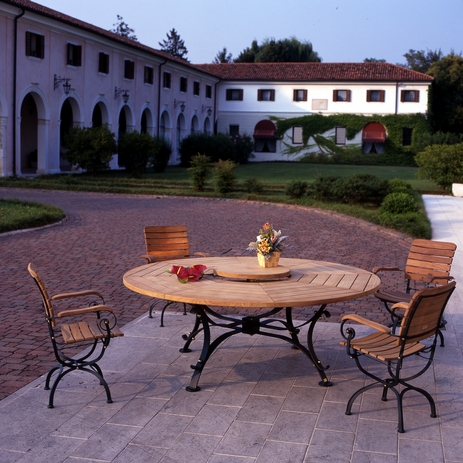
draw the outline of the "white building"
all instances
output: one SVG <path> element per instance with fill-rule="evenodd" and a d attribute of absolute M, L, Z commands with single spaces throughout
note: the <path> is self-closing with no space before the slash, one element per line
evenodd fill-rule
<path fill-rule="evenodd" d="M 388 63 L 227 63 L 198 65 L 198 68 L 220 77 L 217 96 L 217 131 L 231 134 L 244 133 L 253 135 L 255 140 L 255 161 L 282 160 L 283 143 L 274 138 L 275 126 L 268 116 L 288 119 L 314 114 L 357 114 L 366 115 L 419 114 L 427 115 L 428 89 L 434 79 L 430 76 Z M 365 127 L 351 143 L 363 144 L 366 153 L 375 146 L 380 151 L 387 135 L 387 128 L 376 122 Z M 301 143 L 302 134 L 296 127 L 284 138 L 296 145 Z M 332 133 L 324 134 L 334 136 L 338 145 L 346 143 L 345 129 L 339 127 Z M 412 135 L 405 130 L 407 138 Z"/>
<path fill-rule="evenodd" d="M 61 155 L 61 137 L 73 126 L 96 126 L 106 123 L 115 134 L 135 130 L 165 137 L 171 141 L 173 150 L 170 164 L 178 164 L 178 146 L 183 137 L 192 132 L 246 133 L 255 136 L 255 161 L 282 160 L 282 143 L 275 139 L 275 127 L 269 116 L 288 118 L 317 113 L 387 114 L 426 113 L 429 87 L 432 77 L 387 63 L 276 63 L 195 65 L 27 0 L 0 0 L 0 176 L 66 172 L 70 167 Z M 380 145 L 387 133 L 387 128 L 378 126 L 364 128 L 355 141 Z M 299 143 L 302 135 L 296 126 L 288 136 L 295 144 Z M 342 142 L 344 128 L 338 127 L 334 135 Z"/>
<path fill-rule="evenodd" d="M 70 167 L 60 156 L 62 135 L 73 126 L 94 126 L 106 123 L 115 134 L 133 130 L 164 136 L 171 140 L 175 154 L 180 138 L 193 131 L 213 132 L 215 86 L 218 79 L 198 69 L 189 63 L 37 4 L 24 0 L 1 0 L 0 5 L 0 176 L 34 173 L 58 173 Z M 172 164 L 178 162 L 174 154 Z"/>

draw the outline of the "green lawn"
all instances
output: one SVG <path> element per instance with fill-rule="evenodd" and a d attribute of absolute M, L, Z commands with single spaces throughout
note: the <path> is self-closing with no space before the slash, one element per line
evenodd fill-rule
<path fill-rule="evenodd" d="M 411 167 L 340 165 L 314 164 L 293 162 L 271 162 L 267 163 L 251 163 L 237 166 L 235 173 L 237 181 L 233 192 L 227 196 L 236 199 L 261 200 L 295 204 L 331 210 L 367 220 L 378 224 L 378 208 L 316 201 L 306 196 L 300 199 L 290 199 L 285 194 L 286 187 L 291 181 L 298 180 L 305 181 L 310 184 L 319 176 L 350 176 L 356 174 L 370 174 L 389 180 L 396 178 L 408 181 L 416 192 L 442 194 L 442 190 L 431 181 L 418 179 L 416 175 L 418 169 Z M 27 178 L 0 178 L 0 186 L 12 188 L 27 188 L 129 194 L 193 196 L 212 197 L 217 196 L 210 181 L 206 186 L 205 191 L 201 192 L 194 190 L 189 172 L 185 167 L 169 166 L 164 173 L 147 172 L 142 179 L 133 179 L 124 171 L 110 171 L 94 176 L 83 174 L 71 174 L 49 175 Z M 262 193 L 258 194 L 246 192 L 244 182 L 251 178 L 257 179 L 263 187 Z M 431 231 L 414 230 L 408 225 L 403 228 L 396 226 L 399 230 L 414 236 L 426 237 Z M 14 229 L 14 223 L 20 223 L 16 218 L 8 219 L 1 230 Z M 47 211 L 45 219 L 37 218 L 36 223 L 41 226 L 43 221 L 53 221 Z M 34 219 L 26 219 L 27 226 L 33 226 Z M 2 213 L 1 225 L 8 212 Z"/>

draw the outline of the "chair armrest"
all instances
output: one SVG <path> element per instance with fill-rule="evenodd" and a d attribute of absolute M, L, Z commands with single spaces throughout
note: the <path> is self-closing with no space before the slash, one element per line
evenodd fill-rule
<path fill-rule="evenodd" d="M 376 274 L 377 273 L 383 271 L 402 271 L 404 270 L 397 267 L 375 267 L 372 269 L 372 273 Z"/>
<path fill-rule="evenodd" d="M 424 279 L 424 280 L 425 283 L 429 284 L 437 280 L 447 280 L 448 283 L 455 279 L 454 278 L 454 277 L 449 275 L 445 276 L 434 276 L 430 274 Z"/>
<path fill-rule="evenodd" d="M 152 263 L 156 262 L 156 258 L 154 256 L 146 255 L 141 255 L 140 258 L 142 258 L 146 260 L 148 264 L 151 263 Z"/>
<path fill-rule="evenodd" d="M 356 314 L 348 314 L 342 317 L 343 322 L 350 320 L 358 323 L 372 328 L 376 330 L 387 334 L 391 334 L 391 329 L 388 327 L 379 323 L 372 321 L 361 316 Z"/>
<path fill-rule="evenodd" d="M 102 294 L 97 291 L 91 290 L 82 290 L 84 291 L 80 291 L 68 293 L 62 293 L 54 295 L 51 299 L 54 300 L 60 300 L 70 298 L 86 296 L 92 295 L 97 296 L 102 300 L 104 301 Z"/>
<path fill-rule="evenodd" d="M 395 304 L 391 307 L 391 311 L 393 311 L 397 309 L 401 309 L 405 310 L 409 308 L 410 304 L 405 302 L 400 302 Z"/>
<path fill-rule="evenodd" d="M 112 309 L 106 306 L 102 305 L 97 305 L 95 306 L 83 308 L 65 310 L 57 314 L 58 319 L 59 318 L 63 318 L 63 317 L 79 315 L 90 313 L 108 312 L 113 313 Z"/>
<path fill-rule="evenodd" d="M 193 255 L 197 257 L 210 257 L 210 254 L 201 252 L 194 252 Z"/>

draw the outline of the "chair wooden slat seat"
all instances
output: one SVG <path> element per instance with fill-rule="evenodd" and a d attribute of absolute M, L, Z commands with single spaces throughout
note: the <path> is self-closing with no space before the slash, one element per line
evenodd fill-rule
<path fill-rule="evenodd" d="M 71 371 L 80 370 L 90 373 L 96 377 L 105 389 L 108 403 L 112 402 L 110 391 L 98 363 L 106 351 L 111 338 L 123 336 L 123 332 L 117 326 L 117 321 L 112 309 L 104 305 L 104 299 L 100 292 L 91 290 L 63 293 L 50 297 L 43 280 L 34 265 L 31 262 L 28 266 L 28 270 L 38 287 L 42 297 L 42 304 L 45 310 L 45 315 L 54 352 L 58 365 L 52 368 L 46 376 L 45 389 L 50 391 L 48 407 L 53 409 L 55 391 L 61 379 Z M 90 297 L 99 299 L 103 304 L 92 303 L 90 306 L 64 310 L 56 314 L 52 302 L 78 298 Z M 62 350 L 64 346 L 82 343 L 83 353 L 76 356 L 70 357 Z M 58 373 L 50 390 L 50 380 L 55 372 Z M 73 316 L 73 322 L 64 324 L 62 320 Z M 97 350 L 98 345 L 101 349 Z"/>
<path fill-rule="evenodd" d="M 423 395 L 428 400 L 431 410 L 431 417 L 437 417 L 435 403 L 432 397 L 426 390 L 412 385 L 410 381 L 422 375 L 432 364 L 439 334 L 439 328 L 443 312 L 450 297 L 455 289 L 456 283 L 452 282 L 441 286 L 423 289 L 414 293 L 409 303 L 401 303 L 394 305 L 393 310 L 397 305 L 404 310 L 398 334 L 394 334 L 389 327 L 377 323 L 355 314 L 348 314 L 343 317 L 341 327 L 341 333 L 344 339 L 341 343 L 346 346 L 347 354 L 354 359 L 359 370 L 375 381 L 360 389 L 351 396 L 346 407 L 346 414 L 350 416 L 354 400 L 364 392 L 375 387 L 383 388 L 381 400 L 387 400 L 387 394 L 390 389 L 396 396 L 398 409 L 398 432 L 404 432 L 403 413 L 403 396 L 408 390 L 413 390 Z M 386 365 L 385 377 L 378 376 L 361 363 L 365 355 Z M 414 364 L 413 372 L 407 378 L 403 370 L 407 359 L 417 355 L 422 363 L 420 367 Z M 360 338 L 356 339 L 355 326 L 352 322 L 362 324 L 371 328 L 376 331 Z"/>

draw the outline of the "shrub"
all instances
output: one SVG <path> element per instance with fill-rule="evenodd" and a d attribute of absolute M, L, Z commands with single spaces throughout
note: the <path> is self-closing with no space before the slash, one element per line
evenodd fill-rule
<path fill-rule="evenodd" d="M 383 213 L 400 214 L 412 212 L 418 212 L 419 208 L 417 203 L 413 195 L 409 193 L 403 192 L 393 192 L 386 196 L 381 204 L 380 209 L 380 214 Z"/>
<path fill-rule="evenodd" d="M 415 152 L 420 152 L 424 150 L 427 146 L 436 145 L 451 145 L 461 143 L 463 142 L 463 134 L 450 133 L 446 133 L 439 131 L 432 134 L 427 132 L 423 133 L 418 137 L 413 137 L 412 143 L 412 147 Z"/>
<path fill-rule="evenodd" d="M 312 185 L 310 189 L 310 196 L 318 200 L 334 200 L 333 185 L 342 177 L 336 176 L 322 176 L 320 174 Z"/>
<path fill-rule="evenodd" d="M 154 155 L 149 157 L 149 164 L 154 167 L 154 172 L 159 173 L 164 172 L 168 164 L 172 151 L 172 147 L 170 141 L 162 137 L 155 137 L 156 147 Z"/>
<path fill-rule="evenodd" d="M 426 178 L 431 180 L 445 190 L 450 190 L 453 183 L 463 183 L 463 143 L 451 145 L 435 145 L 429 146 L 415 156 L 416 162 L 419 168 L 418 173 L 419 178 Z"/>
<path fill-rule="evenodd" d="M 253 152 L 254 146 L 254 142 L 252 137 L 246 134 L 240 135 L 231 136 L 231 140 L 232 140 L 235 146 L 235 156 L 234 161 L 240 164 L 244 164 L 248 162 L 249 158 L 254 157 Z"/>
<path fill-rule="evenodd" d="M 387 180 L 383 180 L 376 176 L 367 174 L 363 175 L 357 174 L 352 176 L 338 179 L 333 185 L 333 193 L 335 198 L 339 198 L 343 202 L 350 204 L 371 203 L 379 205 L 388 193 L 389 187 L 389 183 Z"/>
<path fill-rule="evenodd" d="M 221 194 L 226 194 L 232 191 L 235 184 L 236 179 L 235 172 L 236 165 L 233 161 L 229 160 L 219 160 L 215 165 L 213 171 L 213 176 L 214 192 Z"/>
<path fill-rule="evenodd" d="M 180 143 L 179 150 L 180 158 L 182 166 L 190 167 L 192 157 L 197 155 L 198 153 L 202 153 L 210 158 L 212 162 L 216 162 L 220 159 L 228 160 L 226 159 L 234 160 L 236 152 L 234 144 L 230 137 L 224 134 L 211 135 L 200 133 L 195 133 L 183 138 Z"/>
<path fill-rule="evenodd" d="M 140 133 L 136 131 L 121 134 L 118 143 L 118 150 L 121 162 L 121 164 L 125 165 L 126 170 L 131 173 L 132 177 L 137 178 L 141 178 L 146 171 L 147 166 L 150 159 L 154 159 L 158 147 L 155 138 L 146 133 Z"/>
<path fill-rule="evenodd" d="M 261 182 L 257 179 L 253 177 L 245 180 L 243 184 L 243 187 L 246 192 L 259 195 L 263 192 L 264 188 Z"/>
<path fill-rule="evenodd" d="M 389 181 L 389 191 L 392 192 L 402 192 L 409 193 L 413 192 L 411 184 L 401 179 L 396 178 Z"/>
<path fill-rule="evenodd" d="M 384 212 L 379 215 L 379 219 L 380 225 L 400 231 L 408 235 L 416 238 L 431 239 L 432 234 L 431 225 L 426 216 L 418 212 L 410 212 L 399 214 L 395 214 L 388 212 Z"/>
<path fill-rule="evenodd" d="M 287 185 L 286 189 L 285 194 L 291 198 L 295 199 L 300 198 L 306 194 L 308 186 L 308 183 L 304 181 L 292 181 Z"/>
<path fill-rule="evenodd" d="M 74 127 L 65 138 L 64 142 L 68 151 L 63 155 L 71 164 L 75 164 L 93 174 L 100 172 L 109 168 L 109 164 L 113 155 L 117 151 L 117 147 L 114 135 L 105 124 L 99 127 L 87 128 Z"/>
<path fill-rule="evenodd" d="M 211 173 L 212 166 L 209 156 L 198 154 L 191 158 L 191 166 L 188 170 L 192 178 L 194 188 L 198 191 L 204 191 L 204 187 L 207 179 Z"/>

